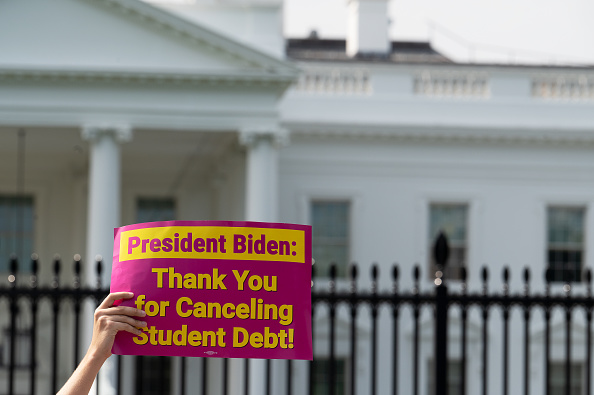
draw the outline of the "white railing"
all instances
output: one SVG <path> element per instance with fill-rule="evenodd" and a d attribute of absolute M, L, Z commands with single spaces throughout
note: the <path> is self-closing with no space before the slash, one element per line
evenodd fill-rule
<path fill-rule="evenodd" d="M 308 68 L 302 72 L 296 86 L 297 91 L 309 93 L 328 94 L 350 94 L 359 95 L 371 93 L 371 87 L 369 73 L 367 69 L 351 68 L 321 68 L 313 69 Z"/>
<path fill-rule="evenodd" d="M 490 88 L 488 74 L 484 72 L 444 71 L 430 71 L 426 70 L 415 75 L 414 80 L 414 94 L 435 97 L 458 98 L 475 98 L 482 99 L 490 97 Z"/>
<path fill-rule="evenodd" d="M 532 79 L 532 95 L 535 97 L 552 100 L 594 100 L 594 75 L 574 74 L 576 75 L 547 75 L 537 76 Z"/>

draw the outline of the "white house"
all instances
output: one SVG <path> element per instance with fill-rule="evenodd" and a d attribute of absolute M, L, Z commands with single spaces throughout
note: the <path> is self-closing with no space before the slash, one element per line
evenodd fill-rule
<path fill-rule="evenodd" d="M 67 263 L 76 252 L 82 254 L 87 282 L 94 283 L 93 263 L 97 254 L 110 261 L 113 226 L 163 218 L 294 222 L 314 224 L 314 255 L 318 262 L 316 286 L 322 288 L 330 260 L 339 263 L 339 287 L 344 286 L 347 263 L 357 262 L 361 268 L 360 288 L 368 286 L 370 264 L 380 264 L 380 290 L 391 288 L 390 267 L 397 261 L 401 269 L 400 289 L 410 289 L 412 265 L 421 265 L 424 291 L 433 287 L 429 247 L 437 229 L 448 231 L 453 250 L 449 273 L 453 289 L 459 286 L 459 266 L 468 268 L 470 290 L 480 289 L 479 267 L 487 263 L 492 274 L 490 288 L 499 289 L 502 266 L 511 266 L 513 292 L 522 290 L 520 272 L 525 265 L 533 268 L 533 289 L 543 290 L 542 270 L 551 265 L 557 280 L 593 266 L 594 216 L 594 68 L 455 63 L 426 43 L 391 42 L 387 35 L 386 0 L 349 0 L 349 36 L 344 40 L 327 40 L 317 37 L 283 39 L 281 32 L 282 0 L 198 0 L 191 4 L 146 3 L 138 0 L 52 0 L 4 0 L 0 2 L 0 256 L 0 272 L 7 274 L 7 256 L 14 251 L 24 260 L 34 250 L 41 258 L 40 282 L 51 280 L 50 258 L 58 252 Z M 368 316 L 364 308 L 358 316 L 362 343 L 356 362 L 358 393 L 366 393 L 369 379 Z M 420 369 L 421 393 L 428 393 L 432 347 L 430 311 L 424 311 Z M 411 374 L 410 320 L 403 318 L 400 390 L 408 394 Z M 582 316 L 575 316 L 575 371 L 585 377 L 583 327 Z M 481 388 L 478 346 L 471 344 L 467 387 L 473 394 Z M 379 394 L 390 391 L 390 353 L 380 353 Z M 321 315 L 316 318 L 316 357 L 327 357 L 326 322 Z M 501 352 L 492 352 L 490 391 L 500 393 Z M 124 363 L 124 391 L 133 393 L 138 372 L 131 358 Z M 534 360 L 542 360 L 542 324 L 537 317 L 532 327 Z M 295 363 L 295 393 L 305 393 L 306 363 Z M 284 388 L 284 362 L 274 362 L 273 394 Z M 261 393 L 262 361 L 253 362 L 251 394 Z M 531 372 L 533 393 L 542 393 L 543 367 L 535 363 Z M 521 358 L 512 359 L 510 380 L 521 389 Z M 491 319 L 491 350 L 500 349 L 499 320 Z M 389 344 L 389 316 L 381 314 L 380 343 Z M 60 361 L 61 381 L 71 373 L 70 351 Z M 348 317 L 339 314 L 339 339 L 348 333 Z M 349 365 L 346 342 L 339 340 L 342 367 Z M 39 359 L 40 380 L 48 380 L 49 364 Z M 209 376 L 220 374 L 220 360 L 209 361 Z M 242 378 L 241 361 L 232 361 L 232 372 Z M 17 387 L 26 392 L 26 374 L 21 371 Z M 243 391 L 235 378 L 229 382 L 233 394 Z M 471 343 L 479 321 L 471 313 Z M 200 373 L 186 378 L 192 386 L 199 386 Z M 210 379 L 209 390 L 216 393 L 221 383 Z M 553 357 L 562 358 L 562 348 L 555 343 Z M 188 368 L 198 372 L 202 362 L 193 360 Z M 563 331 L 556 331 L 553 342 L 563 343 Z M 70 270 L 64 270 L 62 283 L 71 281 Z M 73 317 L 65 311 L 62 316 L 66 327 Z M 7 378 L 0 365 L 0 389 Z M 521 347 L 520 337 L 513 339 L 512 349 Z M 171 393 L 178 393 L 180 387 L 172 380 Z M 516 315 L 512 330 L 522 328 Z M 50 352 L 47 340 L 39 355 Z M 1 313 L 0 325 L 6 326 L 6 314 Z M 50 332 L 40 332 L 42 345 Z M 458 319 L 455 310 L 451 319 L 453 328 Z M 176 372 L 178 361 L 167 368 Z M 459 341 L 452 330 L 452 345 Z M 66 331 L 60 344 L 68 344 Z M 584 388 L 579 376 L 575 387 Z M 452 364 L 459 358 L 453 350 Z"/>

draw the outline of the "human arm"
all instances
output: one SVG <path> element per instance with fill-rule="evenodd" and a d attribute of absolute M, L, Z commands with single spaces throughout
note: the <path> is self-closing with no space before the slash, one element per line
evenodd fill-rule
<path fill-rule="evenodd" d="M 122 299 L 129 299 L 133 297 L 133 292 L 116 292 L 108 295 L 95 311 L 92 340 L 86 354 L 70 378 L 58 393 L 58 395 L 75 395 L 88 394 L 95 378 L 106 359 L 110 356 L 116 333 L 120 331 L 126 331 L 138 336 L 142 332 L 137 328 L 146 326 L 146 322 L 133 317 L 143 317 L 147 314 L 142 310 L 126 306 L 114 306 L 114 301 Z"/>

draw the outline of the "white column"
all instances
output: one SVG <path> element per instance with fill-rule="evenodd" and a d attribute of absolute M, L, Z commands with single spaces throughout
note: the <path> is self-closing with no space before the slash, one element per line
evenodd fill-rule
<path fill-rule="evenodd" d="M 288 134 L 284 129 L 265 128 L 261 129 L 247 129 L 240 132 L 240 142 L 247 147 L 246 160 L 246 189 L 245 214 L 246 220 L 272 222 L 277 220 L 278 200 L 278 148 L 288 143 Z"/>
<path fill-rule="evenodd" d="M 240 132 L 240 142 L 247 147 L 246 160 L 246 185 L 245 216 L 246 220 L 272 222 L 277 221 L 278 213 L 278 148 L 288 143 L 288 131 L 274 127 L 262 128 L 245 129 Z M 265 393 L 265 360 L 259 359 L 250 359 L 249 395 L 259 395 Z M 241 394 L 241 386 L 244 381 L 235 380 L 229 384 L 233 394 Z M 240 364 L 235 360 L 230 364 L 232 377 L 239 373 L 243 376 Z"/>
<path fill-rule="evenodd" d="M 110 284 L 113 244 L 113 229 L 120 225 L 120 184 L 121 164 L 119 143 L 131 140 L 132 134 L 130 127 L 119 125 L 87 125 L 83 128 L 82 137 L 90 142 L 90 151 L 87 230 L 86 278 L 89 285 L 94 286 L 96 282 L 95 260 L 99 254 L 103 260 L 103 269 L 101 281 L 104 288 Z M 112 395 L 116 393 L 116 364 L 115 359 L 109 358 L 103 366 L 99 376 L 99 387 L 101 395 Z M 85 327 L 85 346 L 89 345 L 92 334 L 92 321 L 87 321 Z M 92 313 L 84 315 L 92 319 Z"/>

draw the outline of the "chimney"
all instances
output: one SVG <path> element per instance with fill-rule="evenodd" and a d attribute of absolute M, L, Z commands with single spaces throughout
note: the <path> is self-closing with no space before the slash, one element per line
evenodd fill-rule
<path fill-rule="evenodd" d="M 376 54 L 387 55 L 390 50 L 390 43 L 388 35 L 388 0 L 348 0 L 347 43 L 347 55 L 351 57 L 362 55 Z"/>

